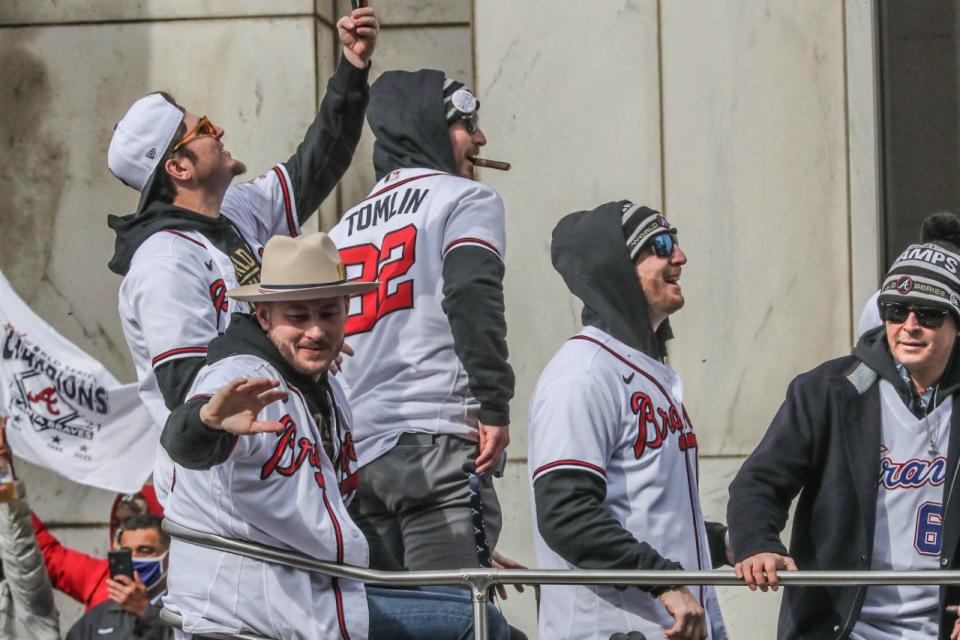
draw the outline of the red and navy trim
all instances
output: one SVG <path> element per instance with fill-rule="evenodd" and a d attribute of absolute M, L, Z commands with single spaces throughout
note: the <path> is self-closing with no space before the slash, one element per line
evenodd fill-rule
<path fill-rule="evenodd" d="M 178 348 L 172 349 L 155 356 L 151 361 L 152 367 L 154 367 L 166 360 L 182 356 L 195 355 L 205 355 L 207 352 L 207 347 L 182 347 Z"/>
<path fill-rule="evenodd" d="M 297 237 L 297 231 L 296 222 L 294 218 L 294 205 L 292 200 L 291 191 L 285 172 L 278 164 L 272 169 L 278 178 L 282 194 L 285 212 L 286 220 L 290 237 Z"/>
<path fill-rule="evenodd" d="M 480 246 L 489 250 L 502 260 L 502 255 L 495 245 L 485 240 L 471 237 L 465 237 L 453 241 L 448 244 L 443 251 L 444 258 L 448 252 L 457 246 L 466 244 L 467 245 Z"/>
<path fill-rule="evenodd" d="M 539 467 L 533 472 L 532 476 L 535 481 L 539 475 L 559 467 L 561 468 L 576 467 L 585 469 L 606 479 L 606 472 L 602 467 L 588 462 L 574 459 L 563 459 L 548 463 Z"/>
<path fill-rule="evenodd" d="M 410 182 L 425 178 L 444 175 L 449 175 L 443 172 L 433 172 L 417 176 L 410 177 L 393 184 L 386 186 L 382 189 L 368 196 L 363 202 L 376 198 L 381 195 L 399 187 Z"/>
<path fill-rule="evenodd" d="M 699 500 L 695 493 L 691 479 L 689 457 L 685 454 L 691 449 L 695 450 L 696 444 L 695 434 L 689 433 L 687 438 L 681 441 L 681 449 L 684 454 L 689 499 L 694 528 L 694 538 L 698 563 L 698 569 L 703 569 L 704 565 L 697 518 L 696 502 Z M 584 340 L 595 344 L 612 355 L 620 361 L 649 380 L 662 394 L 672 408 L 677 408 L 672 398 L 660 383 L 653 376 L 637 366 L 626 358 L 598 340 L 588 336 L 576 335 L 570 340 Z M 700 587 L 700 601 L 703 606 L 704 590 Z M 688 424 L 692 427 L 684 409 L 682 413 Z"/>
<path fill-rule="evenodd" d="M 180 237 L 201 247 L 202 248 L 206 249 L 205 245 L 201 242 L 178 230 L 174 229 L 163 229 L 162 231 L 173 234 Z"/>

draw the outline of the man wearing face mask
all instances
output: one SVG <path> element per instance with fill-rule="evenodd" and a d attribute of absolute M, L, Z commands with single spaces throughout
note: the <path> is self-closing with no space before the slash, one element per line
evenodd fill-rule
<path fill-rule="evenodd" d="M 161 529 L 162 518 L 151 514 L 133 516 L 124 522 L 118 536 L 119 549 L 131 551 L 134 573 L 133 577 L 119 575 L 106 580 L 110 599 L 88 611 L 69 631 L 66 640 L 107 639 L 132 639 L 159 640 L 173 637 L 172 629 L 162 624 L 158 616 L 161 598 L 166 592 L 167 555 L 171 539 Z"/>

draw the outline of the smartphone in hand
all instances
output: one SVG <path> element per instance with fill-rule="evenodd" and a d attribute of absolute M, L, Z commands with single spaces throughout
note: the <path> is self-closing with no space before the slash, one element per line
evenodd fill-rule
<path fill-rule="evenodd" d="M 367 0 L 351 0 L 352 8 L 355 9 L 363 8 L 368 6 Z"/>
<path fill-rule="evenodd" d="M 111 579 L 119 575 L 125 575 L 133 579 L 133 572 L 132 553 L 128 548 L 124 550 L 113 550 L 108 552 L 108 558 L 109 568 Z"/>

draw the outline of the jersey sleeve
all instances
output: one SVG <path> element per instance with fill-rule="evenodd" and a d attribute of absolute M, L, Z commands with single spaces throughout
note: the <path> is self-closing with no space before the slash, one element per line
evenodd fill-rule
<path fill-rule="evenodd" d="M 221 208 L 222 213 L 237 225 L 243 234 L 256 240 L 261 244 L 265 244 L 270 237 L 281 234 L 296 237 L 300 234 L 298 213 L 289 175 L 285 167 L 279 163 L 269 171 L 255 179 L 232 187 L 227 190 Z"/>
<path fill-rule="evenodd" d="M 122 295 L 129 307 L 124 314 L 126 323 L 137 325 L 139 332 L 143 337 L 151 367 L 155 369 L 164 363 L 179 359 L 205 356 L 209 342 L 218 335 L 217 311 L 211 292 L 217 278 L 211 274 L 208 283 L 200 274 L 199 268 L 192 271 L 190 259 L 175 260 L 163 255 L 141 263 L 124 279 Z"/>
<path fill-rule="evenodd" d="M 187 396 L 186 400 L 188 404 L 194 404 L 210 397 L 233 380 L 240 378 L 274 377 L 261 367 L 252 368 L 244 366 L 236 366 L 236 360 L 226 359 L 205 367 L 198 373 L 193 386 Z M 254 434 L 240 436 L 232 436 L 232 442 L 225 458 L 217 461 L 236 460 L 254 455 L 263 447 L 265 437 L 276 438 L 274 433 Z M 259 420 L 280 420 L 283 403 L 275 402 L 264 408 L 258 416 Z M 283 385 L 278 390 L 286 390 Z"/>
<path fill-rule="evenodd" d="M 471 182 L 454 204 L 452 210 L 445 220 L 441 245 L 444 259 L 451 250 L 458 247 L 473 246 L 488 250 L 498 257 L 501 261 L 505 259 L 506 247 L 504 206 L 501 198 L 494 190 L 480 183 Z"/>
<path fill-rule="evenodd" d="M 529 458 L 534 482 L 545 475 L 560 469 L 588 472 L 606 481 L 606 465 L 616 447 L 620 422 L 617 405 L 599 379 L 583 370 L 563 373 L 540 383 L 531 402 L 529 424 Z"/>

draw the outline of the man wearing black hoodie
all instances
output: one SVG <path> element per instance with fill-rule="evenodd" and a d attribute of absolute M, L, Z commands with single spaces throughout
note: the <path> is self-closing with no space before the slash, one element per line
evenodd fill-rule
<path fill-rule="evenodd" d="M 623 200 L 564 217 L 553 231 L 552 260 L 571 292 L 583 301 L 583 329 L 562 346 L 540 377 L 530 404 L 529 460 L 536 515 L 535 535 L 538 566 L 549 569 L 591 569 L 704 570 L 726 561 L 724 526 L 703 521 L 698 491 L 697 437 L 683 404 L 683 386 L 678 374 L 664 362 L 666 341 L 672 337 L 668 317 L 684 304 L 679 278 L 687 258 L 677 242 L 676 229 L 658 212 Z M 544 585 L 540 613 L 540 637 L 574 639 L 606 638 L 635 631 L 649 638 L 720 639 L 727 638 L 714 588 L 666 586 L 632 588 Z"/>
<path fill-rule="evenodd" d="M 926 242 L 909 246 L 894 262 L 881 287 L 877 302 L 883 325 L 864 334 L 850 356 L 829 361 L 795 379 L 764 438 L 731 483 L 728 516 L 737 572 L 752 588 L 777 586 L 777 570 L 910 570 L 957 569 L 960 518 L 953 497 L 960 452 L 960 415 L 951 411 L 960 383 L 956 338 L 960 321 L 960 251 L 954 242 L 960 235 L 960 220 L 951 214 L 936 214 L 925 221 L 920 235 Z M 958 637 L 955 612 L 947 612 L 946 605 L 960 602 L 960 588 L 918 585 L 864 587 L 786 587 L 780 611 L 779 638 L 840 638 L 871 639 Z M 798 495 L 789 553 L 779 539 L 791 502 Z"/>
<path fill-rule="evenodd" d="M 376 138 L 373 158 L 378 181 L 368 197 L 346 213 L 330 234 L 340 248 L 348 274 L 382 283 L 377 290 L 353 299 L 345 330 L 357 355 L 344 361 L 341 375 L 357 420 L 356 444 L 362 483 L 350 512 L 371 542 L 371 566 L 386 569 L 423 569 L 489 566 L 502 519 L 490 472 L 500 463 L 509 439 L 509 404 L 515 383 L 507 358 L 502 281 L 504 273 L 505 237 L 504 206 L 496 191 L 476 180 L 471 160 L 487 140 L 477 121 L 478 101 L 462 83 L 445 77 L 441 70 L 387 71 L 373 84 L 367 119 Z"/>
<path fill-rule="evenodd" d="M 301 225 L 328 195 L 348 167 L 360 135 L 368 96 L 367 75 L 379 28 L 373 9 L 362 7 L 336 23 L 344 52 L 315 119 L 294 155 L 257 179 L 230 188 L 232 179 L 246 170 L 222 145 L 223 129 L 183 109 L 165 94 L 155 93 L 136 101 L 117 125 L 108 152 L 109 169 L 124 183 L 142 192 L 136 213 L 122 218 L 111 216 L 108 223 L 117 235 L 115 252 L 109 268 L 122 276 L 119 310 L 127 343 L 136 367 L 141 397 L 158 427 L 163 427 L 170 409 L 180 404 L 197 371 L 203 364 L 208 343 L 225 330 L 233 313 L 249 311 L 248 305 L 225 297 L 226 289 L 259 281 L 262 248 L 273 234 L 299 235 Z M 171 480 L 169 461 L 161 452 L 153 480 L 163 502 Z M 173 459 L 197 448 L 186 437 L 173 440 Z M 193 434 L 203 440 L 211 434 Z"/>

